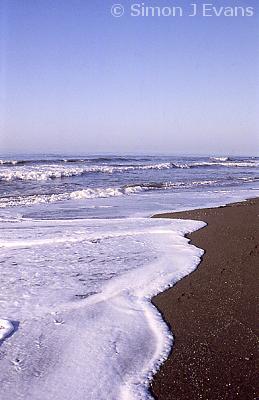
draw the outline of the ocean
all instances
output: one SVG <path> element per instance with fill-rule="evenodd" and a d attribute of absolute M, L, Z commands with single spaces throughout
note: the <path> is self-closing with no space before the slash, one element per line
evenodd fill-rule
<path fill-rule="evenodd" d="M 258 196 L 259 184 L 259 159 L 250 157 L 198 157 L 91 155 L 52 155 L 0 156 L 0 263 L 1 273 L 0 312 L 0 377 L 1 393 L 5 399 L 58 400 L 89 400 L 152 399 L 148 387 L 151 378 L 170 351 L 173 344 L 173 336 L 157 310 L 150 302 L 151 297 L 170 286 L 195 269 L 199 263 L 203 250 L 190 245 L 184 235 L 205 226 L 204 222 L 180 220 L 152 219 L 148 217 L 158 212 L 183 210 L 221 205 Z"/>

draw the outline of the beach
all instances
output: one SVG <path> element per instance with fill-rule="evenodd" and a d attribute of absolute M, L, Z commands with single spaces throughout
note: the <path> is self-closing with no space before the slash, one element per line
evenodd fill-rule
<path fill-rule="evenodd" d="M 254 398 L 255 388 L 255 338 L 254 334 L 255 260 L 255 252 L 256 206 L 249 201 L 239 206 L 222 206 L 258 196 L 259 183 L 258 176 L 259 159 L 254 157 L 175 156 L 93 155 L 46 154 L 34 155 L 7 156 L 0 158 L 0 261 L 1 269 L 0 318 L 0 378 L 1 394 L 7 399 L 44 400 L 48 392 L 48 400 L 84 400 L 87 392 L 89 400 L 150 399 L 150 385 L 155 374 L 162 368 L 153 382 L 154 399 L 215 399 Z M 176 218 L 149 218 L 153 215 L 173 212 Z M 170 356 L 172 350 L 173 357 L 178 354 L 178 365 Z M 150 301 L 159 293 L 163 293 L 154 299 L 156 307 Z M 192 246 L 189 242 L 187 234 L 191 234 Z M 241 397 L 234 397 L 237 390 Z M 183 210 L 199 210 L 182 213 Z"/>
<path fill-rule="evenodd" d="M 192 244 L 206 251 L 199 266 L 195 271 L 180 281 L 173 287 L 153 298 L 153 302 L 162 314 L 174 336 L 173 350 L 154 378 L 151 387 L 154 398 L 160 400 L 199 400 L 230 400 L 235 399 L 250 400 L 259 398 L 259 383 L 255 373 L 258 366 L 258 330 L 256 326 L 256 309 L 258 305 L 258 224 L 259 198 L 222 207 L 155 215 L 156 217 L 197 220 L 205 221 L 208 225 L 204 228 L 193 233 L 189 237 Z"/>

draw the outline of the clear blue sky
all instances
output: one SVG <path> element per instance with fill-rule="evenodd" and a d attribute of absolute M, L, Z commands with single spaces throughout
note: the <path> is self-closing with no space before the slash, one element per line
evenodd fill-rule
<path fill-rule="evenodd" d="M 0 76 L 1 114 L 0 151 L 23 152 L 124 152 L 128 153 L 141 152 L 243 154 L 257 155 L 259 129 L 258 114 L 259 88 L 259 34 L 258 7 L 253 17 L 162 17 L 130 17 L 130 6 L 138 1 L 119 0 L 125 9 L 125 15 L 120 18 L 114 18 L 110 11 L 113 0 L 0 0 L 1 11 L 0 48 L 1 63 Z M 256 9 L 257 0 L 214 0 L 214 6 L 252 6 Z M 188 5 L 195 1 L 147 0 L 145 6 L 181 6 L 186 10 Z"/>

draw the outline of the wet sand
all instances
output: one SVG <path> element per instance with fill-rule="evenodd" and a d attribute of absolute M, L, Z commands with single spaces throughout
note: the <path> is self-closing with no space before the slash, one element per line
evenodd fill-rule
<path fill-rule="evenodd" d="M 247 400 L 259 399 L 259 391 L 258 362 L 259 358 L 258 337 L 258 303 L 259 233 L 258 228 L 259 198 L 245 202 L 232 204 L 224 207 L 168 214 L 161 214 L 153 217 L 181 218 L 206 221 L 208 225 L 199 231 L 192 233 L 189 237 L 194 245 L 206 250 L 198 269 L 170 289 L 153 298 L 153 302 L 163 315 L 174 335 L 175 341 L 172 353 L 153 380 L 151 387 L 154 398 L 160 400 L 232 400 L 236 399 Z"/>

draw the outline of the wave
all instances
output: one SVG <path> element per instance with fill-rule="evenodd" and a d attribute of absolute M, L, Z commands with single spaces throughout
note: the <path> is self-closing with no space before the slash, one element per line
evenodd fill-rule
<path fill-rule="evenodd" d="M 122 188 L 89 188 L 71 192 L 67 192 L 58 194 L 40 194 L 20 196 L 15 196 L 5 197 L 1 198 L 0 203 L 0 208 L 3 208 L 17 206 L 27 206 L 44 203 L 51 203 L 61 201 L 86 199 L 101 198 L 105 198 L 117 196 L 121 196 L 127 192 Z"/>
<path fill-rule="evenodd" d="M 224 161 L 222 162 L 226 161 L 230 161 L 230 158 L 228 157 L 210 157 L 210 160 L 215 161 Z"/>
<path fill-rule="evenodd" d="M 70 195 L 71 200 L 72 199 L 84 199 L 99 198 L 103 198 L 119 196 L 123 195 L 123 189 L 109 187 L 111 188 L 97 188 L 91 189 L 93 188 L 84 189 L 72 192 Z"/>
<path fill-rule="evenodd" d="M 66 163 L 64 164 L 75 163 L 90 163 L 119 162 L 141 162 L 150 161 L 150 157 L 142 158 L 143 157 L 132 158 L 128 157 L 106 156 L 99 157 L 90 157 L 58 158 L 50 158 L 28 159 L 0 159 L 0 165 L 19 166 L 27 165 L 42 164 L 59 164 Z"/>
<path fill-rule="evenodd" d="M 103 197 L 112 197 L 125 195 L 136 194 L 142 192 L 158 190 L 164 190 L 182 188 L 189 188 L 201 186 L 211 186 L 220 182 L 216 180 L 204 180 L 202 181 L 178 182 L 153 182 L 147 183 L 131 184 L 125 185 L 120 188 L 89 188 L 76 191 L 70 193 L 70 198 L 75 199 L 85 199 Z"/>
<path fill-rule="evenodd" d="M 255 160 L 243 161 L 232 161 L 228 160 L 230 161 L 213 161 L 209 162 L 205 161 L 201 162 L 193 162 L 188 164 L 190 169 L 191 168 L 195 168 L 214 167 L 230 167 L 248 168 L 252 168 L 259 167 L 259 163 Z"/>
<path fill-rule="evenodd" d="M 76 167 L 72 168 L 56 165 L 55 167 L 47 165 L 46 166 L 26 168 L 22 169 L 19 168 L 15 169 L 8 169 L 8 168 L 0 170 L 0 180 L 5 181 L 21 180 L 23 181 L 40 180 L 44 180 L 62 178 L 76 176 L 80 176 L 85 174 L 94 173 L 104 173 L 111 174 L 115 172 L 122 172 L 138 170 L 158 170 L 178 168 L 182 169 L 185 168 L 189 168 L 189 166 L 185 164 L 178 164 L 167 162 L 169 163 L 163 163 L 143 165 L 127 166 L 118 166 L 98 165 L 83 167 Z"/>
<path fill-rule="evenodd" d="M 218 180 L 198 180 L 171 182 L 150 182 L 146 183 L 130 184 L 119 187 L 95 188 L 87 188 L 70 192 L 66 192 L 58 194 L 40 194 L 20 196 L 10 196 L 2 197 L 0 201 L 0 208 L 19 206 L 31 206 L 31 205 L 57 202 L 71 200 L 83 200 L 101 198 L 106 198 L 132 195 L 150 191 L 165 190 L 189 189 L 206 187 L 227 186 L 240 182 L 249 183 L 258 181 L 259 177 L 242 177 L 235 180 L 231 179 L 226 181 Z"/>
<path fill-rule="evenodd" d="M 0 180 L 5 181 L 16 181 L 22 180 L 20 181 L 45 180 L 58 178 L 69 177 L 79 175 L 81 175 L 85 170 L 78 168 L 71 169 L 67 168 L 61 168 L 57 166 L 54 168 L 48 168 L 50 167 L 45 168 L 17 169 L 13 170 L 13 169 L 0 170 Z"/>
<path fill-rule="evenodd" d="M 177 162 L 165 162 L 151 163 L 143 162 L 139 159 L 134 159 L 134 164 L 130 162 L 130 158 L 116 157 L 96 157 L 94 158 L 73 158 L 49 160 L 43 159 L 37 160 L 38 165 L 35 164 L 35 160 L 0 160 L 0 181 L 41 181 L 54 179 L 58 179 L 94 173 L 101 173 L 108 174 L 129 172 L 134 171 L 157 170 L 185 169 L 194 168 L 234 168 L 236 167 L 249 168 L 259 167 L 259 162 L 257 158 L 251 159 L 232 159 L 228 157 L 212 157 L 207 160 L 202 160 L 192 161 L 188 160 Z M 119 164 L 107 164 L 111 160 L 115 162 L 127 161 L 127 163 Z"/>
<path fill-rule="evenodd" d="M 40 164 L 51 164 L 70 163 L 80 163 L 92 161 L 89 159 L 84 159 L 72 158 L 64 159 L 66 158 L 62 159 L 34 159 L 26 159 L 22 160 L 20 159 L 8 160 L 4 159 L 0 159 L 0 165 L 19 166 L 29 165 Z"/>
<path fill-rule="evenodd" d="M 181 162 L 164 162 L 149 164 L 145 163 L 117 165 L 99 164 L 75 165 L 73 166 L 68 164 L 90 161 L 90 159 L 65 159 L 61 160 L 66 164 L 58 164 L 57 161 L 49 161 L 47 165 L 44 159 L 45 164 L 37 165 L 23 165 L 27 161 L 15 160 L 0 160 L 1 167 L 0 170 L 0 181 L 41 181 L 54 179 L 58 179 L 94 173 L 102 173 L 107 174 L 120 173 L 134 171 L 157 170 L 183 169 L 196 168 L 219 168 L 223 167 L 228 168 L 234 168 L 238 167 L 243 168 L 252 168 L 259 167 L 259 162 L 257 158 L 251 159 L 234 161 L 226 157 L 212 157 L 207 161 L 189 161 L 185 163 Z M 103 162 L 109 158 L 95 158 L 95 163 L 98 160 Z M 27 164 L 32 163 L 35 161 L 29 160 Z"/>
<path fill-rule="evenodd" d="M 220 161 L 224 162 L 228 161 L 237 162 L 251 162 L 255 161 L 259 159 L 259 157 L 244 157 L 236 156 L 238 157 L 226 156 L 213 156 L 208 158 L 213 161 Z"/>
<path fill-rule="evenodd" d="M 10 159 L 4 158 L 0 159 L 0 166 L 8 165 L 11 166 L 16 166 L 44 164 L 57 164 L 92 163 L 117 163 L 122 162 L 123 164 L 132 162 L 135 163 L 143 163 L 158 161 L 159 157 L 149 156 L 118 156 L 114 155 L 90 156 L 80 156 L 70 157 L 54 155 L 50 155 L 48 156 L 43 156 L 40 158 L 33 157 L 31 158 L 18 158 Z M 259 157 L 240 157 L 218 156 L 212 156 L 207 158 L 208 162 L 210 161 L 215 162 L 224 162 L 228 161 L 235 162 L 251 162 L 255 161 L 259 159 Z M 163 159 L 165 163 L 166 162 L 177 165 L 176 156 L 173 160 L 164 156 L 160 158 L 160 163 Z M 191 160 L 194 160 L 189 157 L 181 159 L 182 162 L 184 159 L 187 166 Z M 206 160 L 206 158 L 197 157 L 198 164 L 202 160 Z"/>
<path fill-rule="evenodd" d="M 214 187 L 217 185 L 229 185 L 229 182 L 223 182 L 219 180 L 191 180 L 193 181 L 163 182 L 154 182 L 131 184 L 125 185 L 121 187 L 91 188 L 87 188 L 70 192 L 66 192 L 58 194 L 40 194 L 20 196 L 10 196 L 2 197 L 0 201 L 0 208 L 3 208 L 17 206 L 28 206 L 36 204 L 57 202 L 71 200 L 78 200 L 115 197 L 138 194 L 142 192 L 146 192 L 160 190 L 166 190 L 189 189 L 207 186 Z M 250 182 L 255 181 L 255 178 L 241 178 L 239 179 L 245 182 Z"/>
<path fill-rule="evenodd" d="M 20 163 L 22 163 L 22 161 L 16 160 L 4 160 L 0 159 L 0 165 L 16 165 Z"/>

